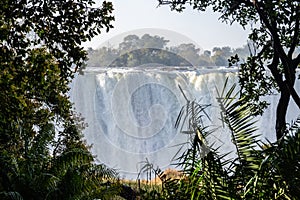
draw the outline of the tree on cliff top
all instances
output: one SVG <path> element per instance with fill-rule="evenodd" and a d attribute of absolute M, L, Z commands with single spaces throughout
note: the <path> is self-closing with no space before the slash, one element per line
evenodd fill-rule
<path fill-rule="evenodd" d="M 94 164 L 94 159 L 84 142 L 76 115 L 72 111 L 72 106 L 68 98 L 69 84 L 77 69 L 83 66 L 88 54 L 81 48 L 81 43 L 100 33 L 104 27 L 107 31 L 112 27 L 111 23 L 114 19 L 111 14 L 113 9 L 111 3 L 104 1 L 101 7 L 95 8 L 93 0 L 47 0 L 43 1 L 37 0 L 1 0 L 0 5 L 0 135 L 0 199 L 53 199 L 102 198 L 100 184 L 103 177 L 107 174 L 106 180 L 113 173 L 103 166 Z"/>
<path fill-rule="evenodd" d="M 295 89 L 296 73 L 296 69 L 299 65 L 300 61 L 299 47 L 300 39 L 299 23 L 300 19 L 300 1 L 280 0 L 282 1 L 268 0 L 208 0 L 158 0 L 160 5 L 170 5 L 172 10 L 183 11 L 187 5 L 200 11 L 204 11 L 210 7 L 215 12 L 219 12 L 221 15 L 220 19 L 225 22 L 231 24 L 236 22 L 243 26 L 251 25 L 251 32 L 248 37 L 253 43 L 252 51 L 246 62 L 241 65 L 239 77 L 242 95 L 249 104 L 255 105 L 254 113 L 261 114 L 268 103 L 261 100 L 261 97 L 271 93 L 274 88 L 278 89 L 280 93 L 280 98 L 277 106 L 276 125 L 276 135 L 278 140 L 284 135 L 284 131 L 286 127 L 286 115 L 291 97 L 300 109 L 300 98 Z M 230 62 L 235 62 L 239 59 L 233 56 Z"/>

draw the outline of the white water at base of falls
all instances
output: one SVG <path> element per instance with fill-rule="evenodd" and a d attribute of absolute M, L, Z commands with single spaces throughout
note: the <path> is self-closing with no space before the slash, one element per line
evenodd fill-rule
<path fill-rule="evenodd" d="M 141 162 L 146 160 L 162 169 L 170 168 L 173 158 L 182 144 L 188 141 L 188 136 L 181 133 L 174 126 L 180 110 L 186 101 L 178 86 L 180 86 L 189 100 L 197 100 L 201 104 L 212 104 L 206 110 L 211 119 L 204 122 L 213 129 L 218 128 L 207 141 L 221 147 L 220 151 L 228 152 L 234 150 L 229 133 L 223 127 L 220 112 L 216 98 L 217 94 L 216 88 L 221 91 L 227 77 L 230 86 L 237 81 L 237 69 L 209 70 L 198 70 L 178 69 L 173 68 L 87 68 L 83 75 L 77 75 L 71 85 L 70 99 L 74 104 L 76 111 L 82 114 L 88 126 L 83 132 L 88 144 L 92 144 L 92 153 L 97 156 L 98 161 L 118 170 L 121 176 L 131 179 L 136 178 L 142 166 Z M 271 141 L 275 141 L 275 115 L 278 96 L 274 95 L 267 98 L 271 104 L 264 114 L 258 121 L 257 125 L 263 138 L 267 138 Z M 288 119 L 296 119 L 300 112 L 295 105 L 291 103 Z M 299 83 L 295 88 L 299 89 Z"/>

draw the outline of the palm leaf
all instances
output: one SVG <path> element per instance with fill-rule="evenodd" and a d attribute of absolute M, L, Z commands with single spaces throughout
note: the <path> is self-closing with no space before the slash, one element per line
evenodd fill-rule
<path fill-rule="evenodd" d="M 6 200 L 23 200 L 23 198 L 19 193 L 14 191 L 9 191 L 11 192 L 0 192 L 0 195 L 1 199 Z"/>
<path fill-rule="evenodd" d="M 73 168 L 84 164 L 88 164 L 92 162 L 93 161 L 93 157 L 92 156 L 88 151 L 81 149 L 73 149 L 66 152 L 64 152 L 60 155 L 56 157 L 52 160 L 51 169 L 49 170 L 55 173 L 53 174 L 64 174 L 69 168 Z"/>
<path fill-rule="evenodd" d="M 225 95 L 225 91 L 226 88 L 224 87 L 221 94 L 217 99 L 221 108 L 223 119 L 229 129 L 231 133 L 232 140 L 236 148 L 238 159 L 236 160 L 239 167 L 241 167 L 240 172 L 244 173 L 249 170 L 253 169 L 257 169 L 259 166 L 258 162 L 259 162 L 253 154 L 257 146 L 259 134 L 254 133 L 258 130 L 255 126 L 256 121 L 255 121 L 251 111 L 252 107 L 246 104 L 242 99 L 237 99 L 239 92 L 235 93 L 236 89 L 235 83 L 228 91 Z M 241 176 L 245 176 L 247 174 L 241 174 Z M 226 82 L 229 80 L 227 78 Z"/>
<path fill-rule="evenodd" d="M 214 149 L 213 144 L 209 144 L 206 139 L 211 133 L 205 125 L 205 119 L 210 120 L 210 117 L 206 110 L 210 105 L 201 105 L 200 103 L 186 99 L 187 101 L 186 105 L 181 110 L 176 123 L 176 127 L 178 128 L 180 123 L 187 124 L 187 130 L 181 131 L 182 133 L 190 135 L 190 140 L 186 149 L 177 159 L 177 165 L 182 168 L 188 178 L 188 183 L 181 182 L 181 189 L 185 190 L 188 199 L 228 199 L 229 197 L 234 195 L 230 194 L 232 190 L 230 189 L 229 176 L 224 167 L 231 161 L 224 159 L 228 154 L 221 155 L 217 154 L 218 148 Z M 185 126 L 182 125 L 181 128 Z"/>

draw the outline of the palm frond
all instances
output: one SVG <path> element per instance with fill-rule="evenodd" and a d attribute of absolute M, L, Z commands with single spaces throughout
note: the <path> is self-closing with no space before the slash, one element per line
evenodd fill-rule
<path fill-rule="evenodd" d="M 9 191 L 11 192 L 0 192 L 0 195 L 1 199 L 6 200 L 23 200 L 23 198 L 19 193 L 14 191 Z"/>
<path fill-rule="evenodd" d="M 300 140 L 299 135 L 292 130 L 291 131 L 287 130 L 287 134 L 279 140 L 274 143 L 267 141 L 267 143 L 261 143 L 261 150 L 257 156 L 262 160 L 260 164 L 259 169 L 251 179 L 250 179 L 245 188 L 245 198 L 255 196 L 259 199 L 298 199 L 300 194 L 300 186 L 299 188 L 300 180 Z"/>
<path fill-rule="evenodd" d="M 252 107 L 244 103 L 243 99 L 238 99 L 239 91 L 235 92 L 236 90 L 236 84 L 233 85 L 226 93 L 224 92 L 226 88 L 224 87 L 221 94 L 217 99 L 219 103 L 221 110 L 224 122 L 230 130 L 233 144 L 235 145 L 238 158 L 236 161 L 238 162 L 236 166 L 242 167 L 240 172 L 244 173 L 249 170 L 254 169 L 258 169 L 259 165 L 259 162 L 253 154 L 256 150 L 255 149 L 259 141 L 258 137 L 261 135 L 256 134 L 257 128 L 255 125 L 256 121 L 255 121 L 251 111 Z M 229 80 L 227 78 L 226 82 Z"/>
<path fill-rule="evenodd" d="M 208 144 L 207 137 L 212 133 L 204 124 L 212 120 L 206 110 L 210 105 L 202 105 L 198 102 L 186 99 L 187 101 L 186 105 L 182 107 L 176 122 L 176 127 L 178 128 L 180 123 L 184 124 L 186 129 L 187 130 L 182 130 L 183 125 L 182 125 L 180 130 L 182 133 L 190 135 L 190 140 L 185 151 L 177 158 L 177 165 L 182 168 L 184 173 L 186 174 L 187 180 L 181 182 L 181 189 L 185 190 L 186 196 L 190 199 L 225 199 L 233 195 L 230 194 L 230 186 L 228 173 L 225 169 L 225 167 L 229 162 L 229 160 L 224 159 L 228 154 L 220 155 L 217 153 L 218 149 L 213 147 L 214 144 Z"/>
<path fill-rule="evenodd" d="M 92 162 L 93 160 L 93 156 L 88 151 L 81 149 L 73 149 L 66 152 L 64 152 L 60 155 L 54 158 L 52 162 L 50 171 L 53 171 L 55 175 L 56 174 L 64 174 L 70 168 L 74 168 L 75 166 L 79 166 L 84 164 L 88 164 Z"/>

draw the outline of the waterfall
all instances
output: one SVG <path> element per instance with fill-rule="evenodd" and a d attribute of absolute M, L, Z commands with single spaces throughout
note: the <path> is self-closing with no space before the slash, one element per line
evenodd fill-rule
<path fill-rule="evenodd" d="M 210 104 L 206 111 L 212 119 L 205 122 L 216 130 L 208 140 L 222 146 L 221 151 L 234 151 L 229 133 L 223 130 L 220 112 L 216 99 L 217 89 L 221 90 L 227 77 L 230 85 L 237 82 L 237 69 L 192 70 L 188 68 L 165 67 L 143 68 L 87 68 L 83 75 L 77 75 L 71 85 L 71 100 L 74 104 L 76 111 L 82 114 L 89 126 L 83 131 L 88 144 L 92 144 L 92 153 L 97 156 L 98 161 L 118 170 L 123 177 L 130 178 L 136 178 L 138 173 L 142 166 L 141 162 L 146 160 L 164 169 L 169 168 L 173 158 L 182 143 L 188 142 L 188 136 L 180 133 L 174 126 L 181 107 L 186 104 L 185 98 L 179 88 L 179 84 L 188 100 L 197 100 L 201 104 Z M 276 106 L 279 97 L 274 95 L 267 98 L 271 105 L 257 123 L 263 138 L 267 138 L 272 141 L 276 140 L 274 128 Z M 299 113 L 295 105 L 291 105 L 293 112 L 288 113 L 289 119 L 295 119 Z"/>

